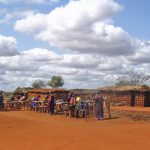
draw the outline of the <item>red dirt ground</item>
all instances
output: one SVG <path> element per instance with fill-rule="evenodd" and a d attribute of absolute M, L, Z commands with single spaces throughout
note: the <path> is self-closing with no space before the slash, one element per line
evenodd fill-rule
<path fill-rule="evenodd" d="M 150 150 L 150 123 L 141 121 L 142 122 L 136 122 L 123 118 L 119 118 L 108 120 L 99 121 L 92 119 L 86 121 L 83 119 L 67 118 L 63 116 L 50 116 L 46 114 L 42 114 L 34 112 L 26 111 L 19 111 L 17 112 L 14 111 L 10 112 L 0 112 L 0 150 L 60 150 L 120 150 Z"/>
<path fill-rule="evenodd" d="M 124 110 L 131 111 L 144 112 L 150 112 L 150 107 L 138 107 L 124 106 L 114 106 L 112 107 L 111 108 L 111 109 L 118 110 Z"/>

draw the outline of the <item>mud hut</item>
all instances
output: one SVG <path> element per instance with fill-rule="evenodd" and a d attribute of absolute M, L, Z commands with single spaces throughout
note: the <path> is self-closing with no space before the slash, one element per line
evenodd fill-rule
<path fill-rule="evenodd" d="M 139 106 L 150 107 L 150 90 L 148 89 L 144 89 L 139 86 L 140 87 L 110 87 L 100 88 L 99 90 L 103 96 L 104 97 L 108 97 L 106 98 L 110 99 L 113 104 L 121 103 L 125 105 L 132 106 Z"/>
<path fill-rule="evenodd" d="M 28 93 L 28 99 L 31 99 L 36 96 L 40 95 L 40 97 L 41 99 L 45 97 L 47 95 L 51 93 L 54 93 L 57 100 L 58 99 L 63 99 L 65 102 L 67 99 L 67 98 L 69 91 L 64 89 L 31 89 L 33 90 L 29 90 Z"/>

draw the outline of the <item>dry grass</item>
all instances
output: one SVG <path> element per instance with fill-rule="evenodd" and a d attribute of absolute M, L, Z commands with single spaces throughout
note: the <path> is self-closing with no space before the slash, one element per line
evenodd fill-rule
<path fill-rule="evenodd" d="M 134 90 L 146 90 L 141 87 L 143 86 L 107 86 L 105 87 L 101 87 L 97 89 L 102 90 L 110 90 L 121 91 Z"/>

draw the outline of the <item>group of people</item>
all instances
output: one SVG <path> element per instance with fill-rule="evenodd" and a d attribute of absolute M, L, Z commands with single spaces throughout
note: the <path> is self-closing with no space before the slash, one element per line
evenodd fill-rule
<path fill-rule="evenodd" d="M 79 112 L 83 111 L 82 114 L 83 112 L 82 116 L 88 115 L 89 107 L 88 102 L 86 100 L 82 100 L 80 96 L 79 95 L 75 95 L 73 92 L 69 92 L 68 95 L 67 100 L 68 104 L 69 114 L 71 117 L 78 117 L 79 113 Z M 49 94 L 42 98 L 41 97 L 40 95 L 33 97 L 31 100 L 30 106 L 31 110 L 34 110 L 38 108 L 38 104 L 40 103 L 41 105 L 41 100 L 44 107 L 45 105 L 46 107 L 46 109 L 49 114 L 54 114 L 55 112 L 55 104 L 56 102 L 54 93 L 49 93 Z M 104 100 L 102 96 L 98 91 L 93 97 L 94 107 L 95 117 L 99 120 L 105 119 L 104 118 L 104 110 L 103 106 L 106 101 L 107 100 Z M 17 96 L 15 99 L 17 98 L 18 102 L 22 103 L 23 102 L 26 100 L 26 96 L 24 95 L 19 95 L 21 96 Z M 4 99 L 2 94 L 0 92 L 0 106 L 1 110 L 4 105 Z"/>
<path fill-rule="evenodd" d="M 55 104 L 55 95 L 53 93 L 49 93 L 51 94 L 45 96 L 42 100 L 44 105 L 48 106 L 47 107 L 47 109 L 48 113 L 53 115 L 54 114 Z M 40 100 L 40 95 L 37 96 L 32 98 L 31 101 L 32 101 L 31 104 L 31 110 L 36 109 L 37 109 L 38 103 Z"/>
<path fill-rule="evenodd" d="M 69 93 L 68 98 L 69 99 L 67 99 L 70 104 L 70 107 L 71 115 L 73 115 L 76 107 L 79 108 L 79 105 L 81 109 L 87 109 L 87 112 L 86 113 L 88 113 L 88 106 L 87 101 L 82 100 L 80 96 L 79 95 L 75 96 L 76 95 L 72 92 L 73 93 Z M 95 112 L 95 117 L 99 120 L 103 120 L 104 118 L 104 102 L 107 100 L 104 100 L 102 96 L 98 91 L 93 98 Z M 89 114 L 85 114 L 87 115 Z"/>
<path fill-rule="evenodd" d="M 74 117 L 78 117 L 79 115 L 79 113 L 82 109 L 82 116 L 85 116 L 86 115 L 84 110 L 88 107 L 86 106 L 88 106 L 86 101 L 81 99 L 82 98 L 78 95 L 76 95 L 72 92 L 68 94 L 68 96 L 67 100 L 69 104 L 69 116 Z"/>

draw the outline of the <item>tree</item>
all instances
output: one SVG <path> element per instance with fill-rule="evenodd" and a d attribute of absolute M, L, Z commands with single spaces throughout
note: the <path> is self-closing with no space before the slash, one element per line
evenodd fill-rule
<path fill-rule="evenodd" d="M 119 86 L 138 86 L 144 84 L 144 82 L 145 82 L 150 79 L 150 75 L 146 75 L 145 73 L 136 72 L 134 71 L 130 71 L 128 72 L 122 76 L 121 76 L 116 80 L 116 84 L 114 85 Z"/>
<path fill-rule="evenodd" d="M 32 83 L 32 87 L 35 88 L 41 88 L 45 86 L 46 85 L 44 81 L 39 79 L 40 80 L 36 80 Z"/>
<path fill-rule="evenodd" d="M 64 81 L 61 76 L 53 76 L 49 82 L 48 81 L 48 85 L 54 88 L 61 87 L 64 85 Z"/>

